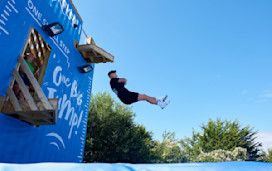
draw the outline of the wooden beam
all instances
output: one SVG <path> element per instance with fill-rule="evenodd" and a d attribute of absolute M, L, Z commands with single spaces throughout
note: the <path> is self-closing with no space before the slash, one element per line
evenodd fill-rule
<path fill-rule="evenodd" d="M 28 113 L 17 112 L 19 113 L 15 113 L 20 116 L 28 119 L 29 120 L 35 120 L 44 119 L 48 119 L 46 116 L 42 115 L 26 114 Z"/>
<path fill-rule="evenodd" d="M 91 49 L 90 44 L 85 44 L 83 45 L 78 45 L 78 49 L 80 52 L 91 51 Z"/>
<path fill-rule="evenodd" d="M 95 57 L 98 57 L 104 59 L 102 61 L 105 63 L 107 61 L 105 57 L 102 55 L 98 55 L 96 51 L 94 50 L 91 51 L 94 53 Z M 94 44 L 95 46 L 95 43 L 91 43 L 89 44 Z M 92 39 L 91 39 L 92 41 L 94 40 Z"/>
<path fill-rule="evenodd" d="M 18 71 L 14 71 L 14 74 L 13 72 L 16 81 L 17 81 L 18 84 L 28 104 L 32 111 L 33 110 L 38 110 L 38 109 L 30 93 L 29 92 L 29 91 L 20 75 L 19 75 Z M 25 66 L 23 69 L 25 70 Z"/>
<path fill-rule="evenodd" d="M 44 57 L 44 62 L 40 69 L 40 71 L 38 81 L 39 85 L 42 86 L 43 80 L 47 66 L 49 58 L 51 51 L 51 49 L 47 49 L 47 50 Z"/>
<path fill-rule="evenodd" d="M 20 55 L 19 60 L 26 74 L 32 85 L 42 102 L 46 110 L 53 110 L 53 109 L 47 98 L 43 92 L 37 81 L 34 76 L 25 62 L 22 56 L 21 57 Z"/>
<path fill-rule="evenodd" d="M 39 47 L 41 54 L 41 58 L 45 56 L 45 52 L 43 46 L 42 48 L 43 39 L 42 38 L 36 30 L 34 30 L 34 32 L 37 38 L 36 41 L 37 39 L 36 43 L 40 46 Z"/>
<path fill-rule="evenodd" d="M 31 52 L 34 56 L 36 59 L 39 59 L 38 52 L 36 48 L 36 44 L 34 38 L 34 34 L 31 34 L 30 37 L 31 40 L 29 44 L 31 51 Z M 38 65 L 40 66 L 40 61 L 38 60 L 35 60 L 35 62 L 39 63 L 35 65 Z M 31 49 L 31 47 L 33 44 L 33 49 Z M 37 40 L 37 37 L 36 38 Z"/>
<path fill-rule="evenodd" d="M 90 45 L 92 49 L 93 50 L 97 52 L 103 56 L 104 56 L 109 60 L 113 62 L 114 61 L 114 57 L 105 51 L 101 48 L 96 45 L 92 44 L 93 45 Z"/>
<path fill-rule="evenodd" d="M 87 56 L 87 58 L 102 58 L 102 55 L 92 56 L 94 55 L 90 56 Z"/>
<path fill-rule="evenodd" d="M 22 111 L 22 109 L 13 91 L 10 87 L 9 88 L 8 86 L 7 93 L 13 106 L 15 111 Z"/>
<path fill-rule="evenodd" d="M 0 96 L 0 113 L 2 110 L 2 108 L 4 105 L 6 98 L 2 96 Z"/>
<path fill-rule="evenodd" d="M 91 37 L 87 37 L 87 39 L 86 43 L 89 44 L 95 44 L 95 42 L 93 38 Z"/>
<path fill-rule="evenodd" d="M 105 58 L 106 58 L 107 63 L 108 62 L 112 62 L 114 61 L 114 57 L 110 54 L 105 51 L 101 48 L 99 47 L 95 44 L 87 44 L 83 45 L 79 45 L 77 49 L 81 52 L 83 53 L 86 52 L 95 52 L 99 54 Z M 88 56 L 84 56 L 84 54 L 82 55 L 86 58 Z"/>
<path fill-rule="evenodd" d="M 53 115 L 52 117 L 50 114 L 49 115 L 47 111 L 42 111 L 39 113 L 46 117 L 46 119 L 53 119 Z"/>
<path fill-rule="evenodd" d="M 53 114 L 52 112 L 53 120 L 54 124 L 56 124 L 58 119 L 58 99 L 56 98 L 54 99 L 49 99 L 49 101 L 53 107 L 54 109 Z"/>
<path fill-rule="evenodd" d="M 40 121 L 44 122 L 42 124 L 56 124 L 56 122 L 52 116 L 50 114 L 51 112 L 53 116 L 54 111 L 47 111 L 43 112 L 37 111 L 29 111 L 25 112 L 23 111 L 20 111 L 16 112 L 12 112 L 4 113 L 7 115 L 11 117 L 13 117 L 26 122 L 29 123 L 36 125 L 37 124 L 41 124 L 40 122 Z M 46 116 L 45 114 L 46 112 Z M 48 117 L 49 116 L 51 117 Z"/>
<path fill-rule="evenodd" d="M 97 51 L 92 50 L 93 54 L 96 56 L 97 56 L 99 55 L 95 52 Z"/>

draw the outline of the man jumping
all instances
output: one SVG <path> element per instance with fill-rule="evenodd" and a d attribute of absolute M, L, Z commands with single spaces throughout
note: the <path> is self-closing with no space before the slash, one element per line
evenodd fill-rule
<path fill-rule="evenodd" d="M 125 104 L 131 104 L 138 101 L 146 101 L 152 104 L 158 105 L 163 109 L 168 105 L 170 101 L 165 101 L 167 97 L 167 95 L 159 98 L 151 97 L 144 94 L 140 94 L 135 92 L 131 92 L 127 90 L 124 86 L 127 84 L 127 80 L 124 78 L 118 78 L 116 72 L 116 70 L 113 70 L 109 72 L 108 75 L 111 79 L 110 84 L 112 89 L 114 93 L 116 93 L 120 100 Z"/>

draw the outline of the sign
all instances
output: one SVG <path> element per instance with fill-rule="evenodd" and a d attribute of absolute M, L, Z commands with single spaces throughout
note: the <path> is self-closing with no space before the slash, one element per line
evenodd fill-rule
<path fill-rule="evenodd" d="M 82 29 L 82 22 L 76 11 L 70 1 L 64 0 L 0 0 L 0 51 L 1 55 L 0 62 L 0 78 L 1 82 L 0 89 L 0 95 L 4 96 L 12 78 L 12 73 L 18 61 L 19 55 L 24 47 L 30 27 L 36 29 L 43 39 L 51 48 L 51 52 L 43 81 L 42 88 L 45 94 L 49 98 L 58 98 L 58 117 L 57 124 L 53 125 L 34 127 L 28 124 L 0 113 L 1 134 L 0 135 L 0 162 L 17 163 L 50 162 L 82 162 L 84 153 L 85 141 L 92 85 L 93 71 L 83 74 L 78 71 L 77 67 L 86 65 L 86 62 L 74 46 L 74 41 L 80 42 L 80 36 Z M 42 30 L 42 26 L 58 21 L 64 27 L 64 32 L 54 37 L 50 37 Z"/>

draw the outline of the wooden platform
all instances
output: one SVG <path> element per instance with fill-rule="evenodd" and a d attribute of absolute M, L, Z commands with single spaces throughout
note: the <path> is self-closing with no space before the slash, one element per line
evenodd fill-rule
<path fill-rule="evenodd" d="M 37 104 L 38 110 L 34 111 L 31 110 L 28 105 L 26 101 L 20 101 L 19 103 L 22 108 L 22 111 L 15 111 L 13 106 L 10 101 L 5 102 L 2 109 L 1 113 L 3 113 L 11 117 L 13 117 L 20 120 L 32 125 L 55 125 L 57 122 L 58 110 L 57 105 L 58 107 L 58 99 L 49 99 L 49 101 L 52 106 L 54 110 L 46 110 L 43 106 L 41 101 L 34 102 Z"/>
<path fill-rule="evenodd" d="M 0 99 L 0 112 L 33 125 L 51 125 L 56 124 L 58 115 L 58 99 L 47 99 L 38 82 L 30 70 L 22 56 L 20 54 L 18 64 L 15 69 L 13 73 L 13 78 L 11 83 L 7 90 L 7 97 L 3 98 L 2 96 Z M 23 80 L 19 74 L 19 69 L 21 66 L 32 85 L 34 90 L 30 93 Z M 15 82 L 19 85 L 20 89 L 24 96 L 24 100 L 19 100 L 14 93 L 13 88 Z"/>
<path fill-rule="evenodd" d="M 114 56 L 112 56 L 112 55 L 101 48 L 96 44 L 95 43 L 91 37 L 87 39 L 87 44 L 81 45 L 77 45 L 78 52 L 79 51 L 82 55 L 84 59 L 85 59 L 87 63 L 100 63 L 113 62 L 114 60 Z"/>

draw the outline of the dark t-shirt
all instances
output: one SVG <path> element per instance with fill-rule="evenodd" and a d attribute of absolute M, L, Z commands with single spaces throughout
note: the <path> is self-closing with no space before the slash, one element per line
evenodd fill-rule
<path fill-rule="evenodd" d="M 129 93 L 129 91 L 124 87 L 124 83 L 122 82 L 118 83 L 120 82 L 118 82 L 119 78 L 112 78 L 110 82 L 111 87 L 114 93 L 115 92 L 119 98 L 122 98 L 122 95 Z"/>
<path fill-rule="evenodd" d="M 124 83 L 122 82 L 118 83 L 119 78 L 112 78 L 110 82 L 111 87 L 114 92 L 115 92 L 122 102 L 126 104 L 130 104 L 136 102 L 138 99 L 138 93 L 128 91 L 124 86 Z"/>

